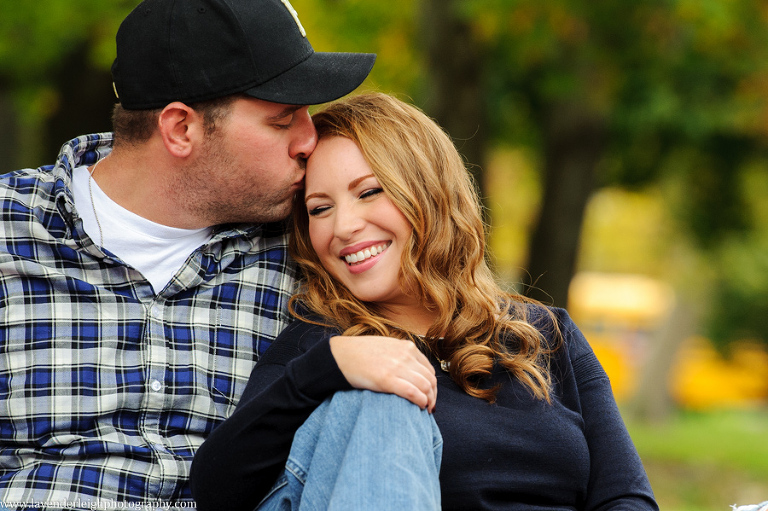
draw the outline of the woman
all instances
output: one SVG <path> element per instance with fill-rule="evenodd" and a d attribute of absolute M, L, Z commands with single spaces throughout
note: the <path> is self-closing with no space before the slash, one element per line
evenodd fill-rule
<path fill-rule="evenodd" d="M 588 345 L 565 311 L 546 308 L 498 288 L 485 261 L 484 231 L 478 199 L 462 160 L 447 135 L 418 109 L 383 94 L 367 94 L 337 102 L 313 117 L 320 140 L 307 165 L 305 196 L 295 207 L 292 253 L 303 271 L 302 288 L 292 301 L 292 312 L 299 318 L 273 344 L 255 368 L 236 413 L 212 433 L 196 455 L 190 482 L 199 507 L 213 506 L 216 498 L 227 498 L 226 509 L 254 509 L 283 470 L 304 483 L 311 480 L 307 472 L 324 472 L 319 462 L 337 451 L 314 451 L 298 476 L 292 459 L 305 429 L 315 428 L 316 415 L 342 413 L 347 405 L 328 405 L 354 388 L 378 391 L 374 407 L 388 410 L 366 424 L 376 425 L 391 420 L 391 401 L 418 412 L 412 417 L 398 418 L 360 443 L 370 451 L 345 458 L 381 458 L 389 448 L 378 444 L 379 437 L 410 436 L 410 424 L 418 424 L 417 439 L 393 456 L 393 464 L 375 474 L 365 473 L 366 467 L 354 466 L 358 477 L 343 489 L 371 481 L 389 485 L 386 493 L 417 480 L 403 495 L 426 495 L 425 499 L 400 508 L 487 509 L 657 509 L 643 467 L 621 420 L 607 378 Z M 429 430 L 429 420 L 438 425 L 444 447 L 431 458 L 430 448 L 440 443 L 440 434 Z M 430 501 L 431 484 L 439 469 L 439 498 Z M 332 420 L 322 433 L 310 433 L 313 443 L 335 428 Z M 413 451 L 419 454 L 400 464 L 396 460 Z M 398 476 L 403 466 L 418 475 Z M 273 492 L 261 505 L 272 509 Z M 311 497 L 299 496 L 305 506 Z M 365 487 L 368 497 L 377 490 Z M 368 499 L 369 509 L 380 508 Z"/>

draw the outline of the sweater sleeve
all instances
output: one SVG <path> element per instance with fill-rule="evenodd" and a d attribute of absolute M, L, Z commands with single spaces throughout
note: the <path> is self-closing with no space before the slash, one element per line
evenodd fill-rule
<path fill-rule="evenodd" d="M 193 460 L 190 477 L 191 490 L 200 510 L 252 510 L 269 491 L 284 468 L 295 432 L 323 400 L 338 390 L 346 390 L 351 388 L 339 369 L 331 352 L 329 340 L 333 333 L 315 325 L 297 321 L 292 324 L 277 338 L 254 368 L 242 397 L 233 415 L 215 429 L 199 449 Z"/>
<path fill-rule="evenodd" d="M 565 345 L 572 363 L 584 425 L 584 432 L 590 452 L 590 473 L 585 510 L 659 510 L 641 461 L 622 419 L 615 401 L 609 379 L 583 335 L 565 311 L 557 310 L 559 322 Z"/>

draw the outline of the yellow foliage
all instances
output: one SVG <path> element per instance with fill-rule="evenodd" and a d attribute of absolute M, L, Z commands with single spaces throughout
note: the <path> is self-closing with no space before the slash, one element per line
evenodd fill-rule
<path fill-rule="evenodd" d="M 678 402 L 687 408 L 698 409 L 705 409 L 723 407 L 741 407 L 764 403 L 768 395 L 768 353 L 756 345 L 744 343 L 734 347 L 732 356 L 727 359 L 715 350 L 707 339 L 700 338 L 692 338 L 687 340 L 680 353 L 673 370 L 671 385 L 672 394 Z"/>

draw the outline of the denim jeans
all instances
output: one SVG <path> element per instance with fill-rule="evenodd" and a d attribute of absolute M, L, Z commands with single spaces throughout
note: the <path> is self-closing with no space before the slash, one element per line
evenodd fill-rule
<path fill-rule="evenodd" d="M 388 510 L 441 510 L 438 476 L 442 454 L 442 438 L 432 415 L 396 395 L 355 390 L 338 392 L 319 406 L 296 433 L 285 470 L 271 491 L 258 507 L 257 511 L 336 510 L 358 510 L 365 509 Z"/>

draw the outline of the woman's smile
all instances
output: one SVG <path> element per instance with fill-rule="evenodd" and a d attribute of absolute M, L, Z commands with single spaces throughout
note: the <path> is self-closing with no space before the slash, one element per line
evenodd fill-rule
<path fill-rule="evenodd" d="M 350 265 L 355 265 L 363 262 L 382 253 L 390 246 L 391 242 L 372 246 L 363 250 L 362 250 L 342 256 L 345 261 Z"/>

